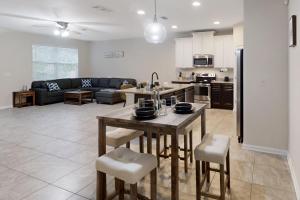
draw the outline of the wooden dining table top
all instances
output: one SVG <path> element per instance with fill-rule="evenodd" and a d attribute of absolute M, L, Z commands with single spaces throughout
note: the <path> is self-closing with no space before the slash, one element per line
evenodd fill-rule
<path fill-rule="evenodd" d="M 176 114 L 172 109 L 171 107 L 167 108 L 167 115 L 161 115 L 157 116 L 157 118 L 149 120 L 138 120 L 133 116 L 135 105 L 128 106 L 102 115 L 97 116 L 97 119 L 103 119 L 106 123 L 113 122 L 112 120 L 116 121 L 119 123 L 128 123 L 136 125 L 138 127 L 139 125 L 141 130 L 145 129 L 145 127 L 149 127 L 149 126 L 161 128 L 170 128 L 174 129 L 183 127 L 187 126 L 190 122 L 194 120 L 195 116 L 199 116 L 204 109 L 206 108 L 206 104 L 204 104 L 192 103 L 193 109 L 194 109 L 193 113 L 189 114 Z"/>

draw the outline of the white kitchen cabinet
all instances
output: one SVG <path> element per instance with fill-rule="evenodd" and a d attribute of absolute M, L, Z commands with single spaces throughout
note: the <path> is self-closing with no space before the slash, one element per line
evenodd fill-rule
<path fill-rule="evenodd" d="M 234 49 L 233 36 L 231 35 L 221 35 L 219 36 L 215 36 L 214 47 L 214 62 L 215 60 L 214 67 L 217 68 L 234 68 L 235 66 L 235 58 Z"/>
<path fill-rule="evenodd" d="M 243 48 L 244 44 L 244 29 L 243 24 L 238 24 L 233 27 L 233 33 L 234 43 L 234 47 L 235 49 L 242 48 Z"/>
<path fill-rule="evenodd" d="M 223 40 L 223 36 L 215 36 L 214 45 L 214 68 L 222 68 L 223 64 L 224 56 L 223 47 L 224 49 Z"/>
<path fill-rule="evenodd" d="M 197 32 L 193 33 L 193 54 L 213 54 L 214 52 L 214 31 L 209 31 L 207 32 Z"/>
<path fill-rule="evenodd" d="M 175 51 L 176 67 L 179 68 L 192 68 L 193 66 L 193 51 L 192 53 L 193 47 L 193 42 L 192 38 L 178 38 L 175 40 L 176 44 Z"/>
<path fill-rule="evenodd" d="M 231 35 L 225 35 L 223 39 L 224 49 L 224 57 L 223 66 L 226 68 L 234 68 L 235 66 L 235 53 L 233 40 L 233 36 Z"/>

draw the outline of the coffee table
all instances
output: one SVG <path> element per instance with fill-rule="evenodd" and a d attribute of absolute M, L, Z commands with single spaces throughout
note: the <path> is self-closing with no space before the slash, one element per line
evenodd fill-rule
<path fill-rule="evenodd" d="M 93 93 L 90 91 L 69 91 L 64 93 L 64 102 L 65 104 L 69 104 L 82 105 L 84 103 L 93 103 Z"/>

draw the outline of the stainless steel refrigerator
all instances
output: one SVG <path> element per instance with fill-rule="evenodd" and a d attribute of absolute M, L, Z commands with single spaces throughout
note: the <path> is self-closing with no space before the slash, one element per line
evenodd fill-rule
<path fill-rule="evenodd" d="M 237 134 L 239 143 L 243 143 L 244 131 L 243 133 L 244 120 L 243 109 L 244 105 L 243 98 L 243 59 L 244 51 L 243 49 L 239 49 L 236 51 L 237 63 L 237 116 Z"/>

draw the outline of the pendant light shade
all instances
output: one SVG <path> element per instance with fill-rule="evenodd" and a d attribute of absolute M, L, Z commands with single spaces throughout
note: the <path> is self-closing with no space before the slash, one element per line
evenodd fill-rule
<path fill-rule="evenodd" d="M 165 27 L 161 24 L 157 22 L 154 21 L 154 22 L 147 25 L 144 31 L 144 36 L 147 42 L 156 44 L 164 42 L 165 38 L 166 40 L 167 33 Z"/>
<path fill-rule="evenodd" d="M 146 26 L 144 32 L 144 36 L 147 42 L 156 44 L 161 43 L 162 43 L 165 41 L 167 34 L 167 32 L 164 26 L 157 21 L 156 2 L 156 0 L 154 0 L 155 10 L 154 21 Z"/>

